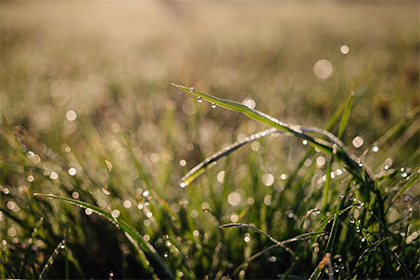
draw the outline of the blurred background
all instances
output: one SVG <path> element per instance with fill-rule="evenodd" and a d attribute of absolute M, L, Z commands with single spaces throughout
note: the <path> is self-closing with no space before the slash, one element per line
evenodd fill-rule
<path fill-rule="evenodd" d="M 20 124 L 50 147 L 77 137 L 80 124 L 72 118 L 91 120 L 95 126 L 110 132 L 130 129 L 144 141 L 155 138 L 153 133 L 159 133 L 158 122 L 169 108 L 176 107 L 176 119 L 181 121 L 192 116 L 198 119 L 196 102 L 193 106 L 190 97 L 172 88 L 171 82 L 191 86 L 214 95 L 239 101 L 249 98 L 255 101 L 258 109 L 290 123 L 322 126 L 338 101 L 348 98 L 351 90 L 357 93 L 356 104 L 352 114 L 353 127 L 365 135 L 367 141 L 374 139 L 419 103 L 418 85 L 419 51 L 419 20 L 417 3 L 338 3 L 247 2 L 243 3 L 180 2 L 161 1 L 134 3 L 3 3 L 1 14 L 1 110 L 12 124 Z M 215 121 L 227 131 L 237 126 L 230 121 L 243 117 L 218 109 Z M 74 118 L 65 116 L 69 111 L 75 112 Z M 157 147 L 149 147 L 149 152 L 159 152 Z M 349 130 L 349 138 L 355 136 L 355 131 Z"/>
<path fill-rule="evenodd" d="M 419 104 L 419 3 L 394 1 L 377 3 L 367 2 L 183 2 L 160 1 L 128 2 L 2 2 L 1 7 L 1 112 L 21 141 L 19 148 L 39 165 L 40 170 L 25 167 L 2 171 L 3 187 L 19 196 L 26 191 L 57 194 L 94 202 L 104 209 L 109 205 L 118 206 L 122 216 L 134 212 L 146 189 L 155 189 L 176 214 L 189 199 L 191 207 L 201 210 L 206 192 L 191 188 L 185 191 L 178 186 L 180 178 L 191 168 L 208 156 L 227 145 L 266 128 L 240 114 L 205 104 L 173 87 L 171 83 L 181 84 L 220 97 L 245 103 L 290 124 L 324 127 L 334 111 L 354 93 L 355 99 L 351 116 L 343 141 L 358 156 Z M 294 172 L 297 160 L 305 151 L 299 141 L 281 137 L 252 146 L 252 151 L 259 151 L 261 170 L 280 175 Z M 419 142 L 418 127 L 407 130 L 396 146 L 391 141 L 382 146 L 374 159 L 376 172 L 385 164 L 399 167 L 417 163 Z M 251 173 L 244 164 L 248 161 L 239 152 L 230 169 L 239 187 Z M 50 249 L 61 236 L 61 227 L 55 225 L 56 239 L 49 242 Z M 223 175 L 218 168 L 211 176 L 221 183 Z M 158 239 L 152 229 L 144 229 L 152 240 Z M 10 239 L 24 233 L 18 230 L 7 234 Z M 223 202 L 229 207 L 239 204 L 232 200 Z M 43 176 L 49 177 L 45 182 L 34 184 Z M 7 208 L 13 213 L 16 205 L 8 204 Z M 243 154 L 251 153 L 251 148 L 242 148 Z M 2 146 L 2 155 L 10 153 Z M 33 228 L 34 221 L 28 223 L 28 228 Z"/>

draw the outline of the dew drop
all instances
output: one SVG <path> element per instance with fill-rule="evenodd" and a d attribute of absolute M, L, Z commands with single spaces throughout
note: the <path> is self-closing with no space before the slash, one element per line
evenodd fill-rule
<path fill-rule="evenodd" d="M 357 165 L 359 165 L 359 167 L 363 167 L 363 163 L 361 162 Z"/>
<path fill-rule="evenodd" d="M 303 145 L 307 145 L 308 141 L 307 143 L 307 140 L 304 140 L 302 141 Z"/>
<path fill-rule="evenodd" d="M 198 103 L 202 103 L 203 101 L 204 100 L 200 97 L 198 97 L 197 100 Z"/>
<path fill-rule="evenodd" d="M 216 108 L 216 104 L 215 103 L 211 103 L 211 107 L 214 108 Z"/>
<path fill-rule="evenodd" d="M 181 182 L 180 185 L 181 188 L 185 188 L 186 187 L 186 183 L 185 182 Z"/>
<path fill-rule="evenodd" d="M 195 90 L 195 88 L 193 87 L 192 88 L 191 86 L 190 91 L 192 94 Z"/>
<path fill-rule="evenodd" d="M 350 223 L 354 224 L 355 222 L 354 218 L 352 215 L 349 220 L 350 222 Z"/>
<path fill-rule="evenodd" d="M 320 214 L 322 212 L 318 209 L 314 209 L 314 212 L 313 210 L 312 215 L 314 215 L 315 216 Z"/>
<path fill-rule="evenodd" d="M 340 199 L 344 198 L 344 196 L 345 195 L 341 194 L 339 196 Z"/>
<path fill-rule="evenodd" d="M 360 232 L 360 228 L 358 226 L 356 229 L 356 232 Z"/>
<path fill-rule="evenodd" d="M 65 244 L 61 244 L 60 248 L 63 249 L 65 249 L 66 245 Z"/>
<path fill-rule="evenodd" d="M 405 172 L 403 172 L 401 175 L 401 177 L 405 178 L 409 175 Z"/>
<path fill-rule="evenodd" d="M 380 151 L 379 150 L 378 146 L 374 146 L 373 148 L 372 146 L 372 151 L 376 153 L 376 152 Z"/>

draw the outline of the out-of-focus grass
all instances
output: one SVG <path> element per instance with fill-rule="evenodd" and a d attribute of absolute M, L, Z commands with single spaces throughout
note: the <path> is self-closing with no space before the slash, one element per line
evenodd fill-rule
<path fill-rule="evenodd" d="M 114 3 L 1 3 L 1 111 L 6 119 L 1 126 L 1 250 L 0 277 L 32 278 L 40 276 L 51 255 L 55 259 L 43 278 L 105 278 L 112 274 L 117 278 L 153 277 L 149 270 L 142 266 L 135 248 L 122 232 L 102 217 L 64 203 L 34 197 L 33 193 L 50 193 L 91 203 L 113 214 L 137 230 L 157 251 L 178 278 L 219 278 L 233 273 L 242 262 L 272 244 L 266 237 L 240 229 L 220 230 L 220 224 L 235 222 L 251 224 L 281 241 L 304 233 L 330 229 L 321 226 L 322 220 L 336 211 L 339 193 L 346 191 L 344 207 L 350 205 L 353 197 L 372 208 L 351 208 L 341 216 L 331 257 L 336 277 L 411 277 L 418 276 L 419 229 L 418 206 L 419 118 L 406 122 L 403 117 L 419 104 L 419 3 L 262 3 L 174 3 L 170 2 Z M 239 114 L 197 103 L 196 99 L 180 93 L 171 86 L 171 82 L 188 85 L 230 100 L 255 102 L 258 109 L 288 123 L 324 127 L 339 105 L 345 103 L 351 91 L 355 92 L 354 104 L 342 141 L 359 157 L 367 149 L 371 151 L 363 159 L 382 180 L 375 181 L 385 205 L 385 227 L 369 221 L 378 211 L 377 200 L 365 201 L 359 185 L 353 186 L 349 177 L 331 178 L 328 199 L 323 213 L 310 209 L 322 208 L 325 170 L 330 158 L 310 150 L 298 141 L 283 137 L 266 137 L 234 153 L 185 189 L 179 188 L 178 181 L 188 170 L 221 148 L 265 128 Z M 328 241 L 322 237 L 294 243 L 286 250 L 279 248 L 263 254 L 249 265 L 239 277 L 309 277 L 323 258 Z M 332 76 L 322 81 L 314 75 L 313 67 L 321 59 L 329 60 L 333 68 Z M 388 131 L 395 132 L 374 152 L 367 148 Z M 358 149 L 352 143 L 358 135 L 364 144 Z M 331 170 L 336 171 L 343 167 L 332 161 Z M 344 44 L 350 48 L 346 55 L 339 50 Z M 64 239 L 65 249 L 58 246 Z M 408 189 L 400 197 L 397 192 Z M 337 124 L 331 130 L 338 133 Z M 402 177 L 407 172 L 408 180 Z"/>

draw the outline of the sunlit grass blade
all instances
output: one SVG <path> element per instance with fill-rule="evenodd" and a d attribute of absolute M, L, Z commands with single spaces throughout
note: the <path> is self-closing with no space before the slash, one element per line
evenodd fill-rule
<path fill-rule="evenodd" d="M 416 169 L 418 170 L 413 170 L 412 175 L 408 179 L 403 186 L 393 198 L 390 204 L 390 206 L 394 204 L 396 200 L 400 198 L 401 196 L 402 195 L 419 180 L 420 176 L 420 169 Z"/>
<path fill-rule="evenodd" d="M 40 197 L 45 198 L 55 199 L 76 205 L 83 208 L 89 209 L 96 213 L 105 217 L 126 234 L 130 236 L 130 241 L 135 240 L 138 245 L 140 245 L 141 250 L 152 258 L 156 263 L 159 267 L 158 268 L 164 273 L 165 277 L 169 278 L 174 279 L 175 277 L 161 258 L 153 246 L 148 242 L 135 230 L 125 222 L 112 216 L 113 215 L 98 207 L 85 202 L 68 198 L 47 194 L 41 194 L 37 193 L 33 195 Z M 145 254 L 138 254 L 139 258 L 145 268 L 150 269 L 150 262 L 147 258 Z"/>
<path fill-rule="evenodd" d="M 209 168 L 215 164 L 218 160 L 230 154 L 241 147 L 261 137 L 263 137 L 269 134 L 276 133 L 280 133 L 280 131 L 274 128 L 272 128 L 253 134 L 241 141 L 236 142 L 215 153 L 207 158 L 189 171 L 188 173 L 181 178 L 180 185 L 181 187 L 185 187 L 189 185 L 193 181 L 206 171 L 205 170 Z"/>
<path fill-rule="evenodd" d="M 259 111 L 252 109 L 245 105 L 237 102 L 216 97 L 206 93 L 190 88 L 172 83 L 176 87 L 205 100 L 215 105 L 231 110 L 243 113 L 252 119 L 278 129 L 283 132 L 290 133 L 293 135 L 308 141 L 327 153 L 331 153 L 332 149 L 328 144 L 320 143 L 316 140 L 309 136 L 303 133 L 300 126 L 296 125 L 292 126 L 276 119 Z"/>
<path fill-rule="evenodd" d="M 338 132 L 337 137 L 341 139 L 348 122 L 350 116 L 352 104 L 355 96 L 354 92 L 352 92 L 346 106 L 341 119 Z"/>
<path fill-rule="evenodd" d="M 363 181 L 365 175 L 369 180 L 371 176 L 361 169 L 358 164 L 359 163 L 357 157 L 346 150 L 344 146 L 341 146 L 341 141 L 329 132 L 316 128 L 307 128 L 297 125 L 290 125 L 280 121 L 262 112 L 252 109 L 247 106 L 237 102 L 219 98 L 203 92 L 195 90 L 194 88 L 190 88 L 172 83 L 172 85 L 211 103 L 217 106 L 242 113 L 254 120 L 262 123 L 286 133 L 306 141 L 313 146 L 319 149 L 328 155 L 332 156 L 333 150 L 333 144 L 339 146 L 337 150 L 337 158 L 341 160 L 349 166 L 349 171 L 353 173 L 358 180 Z M 304 132 L 314 132 L 319 133 L 331 140 L 333 143 L 327 142 L 321 139 L 314 138 Z"/>
<path fill-rule="evenodd" d="M 271 250 L 275 248 L 281 247 L 293 255 L 294 255 L 291 251 L 286 245 L 290 243 L 311 238 L 312 237 L 321 235 L 326 233 L 323 231 L 321 232 L 315 232 L 303 234 L 283 241 L 277 241 L 277 243 L 271 246 L 265 248 L 259 252 L 253 255 L 247 259 L 240 265 L 235 269 L 234 275 L 237 275 L 242 268 L 246 266 L 255 259 L 262 255 L 262 254 Z"/>
<path fill-rule="evenodd" d="M 234 227 L 240 227 L 252 230 L 268 238 L 275 243 L 278 244 L 279 242 L 268 234 L 259 229 L 249 225 L 241 223 L 231 223 L 229 224 L 225 224 L 220 226 L 220 228 L 224 229 Z"/>
<path fill-rule="evenodd" d="M 224 224 L 219 227 L 223 229 L 237 227 L 243 228 L 251 230 L 268 238 L 275 244 L 266 248 L 259 252 L 253 255 L 247 259 L 235 270 L 234 275 L 236 275 L 243 267 L 248 265 L 252 261 L 264 253 L 273 249 L 277 247 L 283 247 L 286 251 L 291 252 L 285 245 L 289 243 L 311 238 L 311 237 L 320 235 L 325 234 L 325 231 L 312 232 L 299 235 L 289 239 L 282 241 L 278 241 L 274 238 L 268 234 L 261 230 L 253 226 L 247 224 L 239 223 L 231 223 L 229 224 Z"/>
<path fill-rule="evenodd" d="M 39 280 L 43 279 L 46 275 L 46 274 L 53 263 L 55 259 L 61 250 L 65 248 L 65 240 L 62 240 L 56 247 L 51 255 L 48 259 L 41 272 L 39 276 Z"/>

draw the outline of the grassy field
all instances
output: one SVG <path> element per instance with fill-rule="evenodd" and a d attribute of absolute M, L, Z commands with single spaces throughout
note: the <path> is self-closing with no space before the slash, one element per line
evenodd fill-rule
<path fill-rule="evenodd" d="M 179 279 L 420 279 L 420 181 L 419 56 L 420 40 L 419 3 L 411 2 L 339 2 L 146 2 L 2 2 L 0 12 L 1 67 L 0 234 L 0 278 L 81 279 L 143 279 L 148 278 Z M 211 162 L 200 176 L 183 177 L 191 168 Z M 289 129 L 283 124 L 300 125 L 285 134 L 272 131 L 256 134 L 268 128 Z M 227 106 L 240 111 L 241 105 L 216 99 L 212 96 L 248 105 L 243 114 L 222 107 Z M 283 122 L 273 122 L 254 111 L 253 107 Z M 170 83 L 185 85 L 187 93 Z M 216 153 L 229 146 L 219 158 Z"/>

